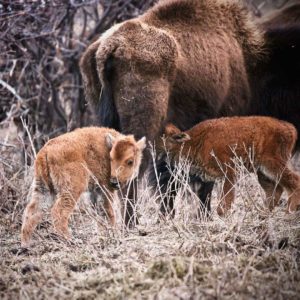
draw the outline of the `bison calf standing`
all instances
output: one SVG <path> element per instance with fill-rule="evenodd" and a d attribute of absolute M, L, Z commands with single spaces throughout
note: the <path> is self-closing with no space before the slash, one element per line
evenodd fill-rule
<path fill-rule="evenodd" d="M 51 213 L 54 227 L 58 233 L 68 239 L 70 236 L 68 229 L 68 220 L 81 194 L 90 187 L 94 186 L 97 180 L 99 185 L 103 187 L 105 197 L 104 206 L 111 223 L 113 226 L 115 223 L 115 218 L 111 203 L 115 189 L 121 184 L 127 183 L 128 181 L 137 176 L 142 157 L 142 152 L 146 145 L 144 138 L 136 142 L 133 136 L 125 136 L 112 129 L 104 128 L 91 127 L 76 130 L 70 133 L 65 134 L 51 140 L 39 151 L 35 163 L 35 171 L 32 198 L 25 209 L 23 223 L 21 231 L 21 242 L 24 247 L 28 246 L 33 231 L 42 218 L 44 211 L 52 207 Z"/>
<path fill-rule="evenodd" d="M 268 117 L 233 117 L 208 120 L 200 123 L 187 131 L 182 132 L 172 124 L 168 124 L 165 129 L 166 139 L 165 141 L 167 149 L 174 160 L 178 160 L 180 155 L 190 159 L 192 165 L 191 169 L 205 181 L 214 180 L 225 177 L 224 190 L 224 198 L 217 208 L 218 215 L 222 215 L 230 208 L 234 198 L 234 192 L 232 186 L 236 179 L 236 175 L 234 163 L 234 157 L 242 158 L 249 171 L 257 171 L 259 182 L 265 191 L 271 209 L 277 204 L 284 188 L 287 190 L 289 196 L 288 205 L 288 212 L 295 211 L 300 204 L 300 176 L 291 170 L 288 164 L 290 158 L 297 138 L 297 132 L 293 125 L 283 121 Z M 249 150 L 253 151 L 254 155 L 250 157 Z"/>

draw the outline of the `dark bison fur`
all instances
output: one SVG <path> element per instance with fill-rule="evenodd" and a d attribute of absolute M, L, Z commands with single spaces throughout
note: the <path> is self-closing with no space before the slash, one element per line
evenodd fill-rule
<path fill-rule="evenodd" d="M 104 84 L 102 85 L 102 89 L 100 94 L 100 98 L 98 103 L 95 104 L 98 106 L 99 123 L 102 126 L 112 128 L 116 130 L 120 130 L 119 118 L 118 113 L 113 98 L 113 93 L 112 88 L 110 83 L 113 79 L 113 58 L 109 57 L 105 62 L 104 71 Z"/>
<path fill-rule="evenodd" d="M 257 66 L 253 75 L 253 96 L 250 114 L 272 116 L 292 123 L 297 128 L 298 134 L 300 131 L 300 5 L 295 5 L 284 10 L 272 19 L 263 24 L 265 31 L 264 37 L 265 41 L 266 57 Z M 296 149 L 300 150 L 300 139 L 297 140 Z"/>

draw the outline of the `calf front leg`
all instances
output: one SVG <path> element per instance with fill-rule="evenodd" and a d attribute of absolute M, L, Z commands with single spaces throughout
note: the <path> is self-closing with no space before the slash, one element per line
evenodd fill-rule
<path fill-rule="evenodd" d="M 280 198 L 283 192 L 283 188 L 273 180 L 270 179 L 261 172 L 259 171 L 257 175 L 258 175 L 258 180 L 260 184 L 264 190 L 266 195 L 266 203 L 270 211 L 274 209 L 274 207 L 278 205 L 279 203 Z"/>
<path fill-rule="evenodd" d="M 25 209 L 23 217 L 23 221 L 21 231 L 21 247 L 27 247 L 29 246 L 32 234 L 38 224 L 40 223 L 45 212 L 47 210 L 51 207 L 52 203 L 52 196 L 49 191 L 41 181 L 38 180 L 34 182 L 33 188 L 32 197 L 30 201 L 27 205 Z"/>
<path fill-rule="evenodd" d="M 114 227 L 116 226 L 116 220 L 114 210 L 112 204 L 113 204 L 114 196 L 115 196 L 114 191 L 110 191 L 109 193 L 104 196 L 104 208 L 107 216 L 109 220 L 111 226 Z"/>

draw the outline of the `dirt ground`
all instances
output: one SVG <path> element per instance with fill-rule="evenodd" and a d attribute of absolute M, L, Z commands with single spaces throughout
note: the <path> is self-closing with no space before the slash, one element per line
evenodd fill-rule
<path fill-rule="evenodd" d="M 39 226 L 33 237 L 34 245 L 27 251 L 20 251 L 20 235 L 21 218 L 32 178 L 32 167 L 25 167 L 20 160 L 21 141 L 17 138 L 13 140 L 2 135 L 0 174 L 0 299 L 300 299 L 300 213 L 286 215 L 286 201 L 283 197 L 281 205 L 270 213 L 263 205 L 264 195 L 253 175 L 241 172 L 241 179 L 236 189 L 237 199 L 231 212 L 227 217 L 222 219 L 217 216 L 214 210 L 221 196 L 222 183 L 218 183 L 213 194 L 213 214 L 211 219 L 199 220 L 196 215 L 198 204 L 195 196 L 185 184 L 176 199 L 176 214 L 174 219 L 163 220 L 159 215 L 158 194 L 152 194 L 143 181 L 136 209 L 141 223 L 134 230 L 126 231 L 121 224 L 122 216 L 117 202 L 118 227 L 113 230 L 99 223 L 104 217 L 91 207 L 89 197 L 85 196 L 72 218 L 71 223 L 73 238 L 70 242 L 60 240 L 53 232 L 48 218 Z"/>

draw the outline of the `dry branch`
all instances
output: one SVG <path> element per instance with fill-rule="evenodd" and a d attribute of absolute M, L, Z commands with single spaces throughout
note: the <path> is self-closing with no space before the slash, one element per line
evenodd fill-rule
<path fill-rule="evenodd" d="M 21 116 L 28 125 L 28 130 L 33 134 L 35 147 L 39 149 L 46 139 L 67 130 L 93 123 L 93 115 L 85 102 L 78 62 L 82 52 L 98 35 L 116 23 L 137 16 L 154 3 L 154 0 L 94 0 L 88 1 L 72 0 L 46 2 L 42 1 L 30 2 L 2 1 L 0 5 L 0 76 L 0 121 L 2 125 L 12 120 L 18 124 L 19 128 L 24 134 L 24 138 L 28 143 L 28 137 L 20 119 Z"/>

